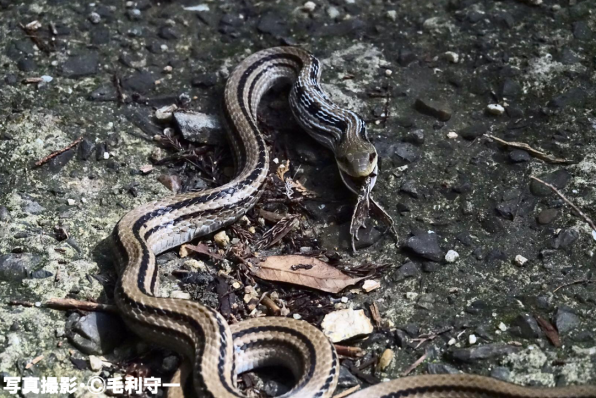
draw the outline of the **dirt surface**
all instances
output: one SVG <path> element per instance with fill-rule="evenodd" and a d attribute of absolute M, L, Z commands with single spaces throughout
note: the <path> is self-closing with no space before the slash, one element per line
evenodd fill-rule
<path fill-rule="evenodd" d="M 0 376 L 76 377 L 79 383 L 97 374 L 103 377 L 128 374 L 168 377 L 178 364 L 177 356 L 141 342 L 112 313 L 60 311 L 43 308 L 42 303 L 55 297 L 110 303 L 116 276 L 108 237 L 120 217 L 138 205 L 172 193 L 161 181 L 193 190 L 215 185 L 231 172 L 226 147 L 216 147 L 222 134 L 202 134 L 188 142 L 177 135 L 174 144 L 154 139 L 173 123 L 156 121 L 154 110 L 172 104 L 217 118 L 224 82 L 234 66 L 250 53 L 276 45 L 299 45 L 313 52 L 323 63 L 323 87 L 336 102 L 363 115 L 380 156 L 380 174 L 373 194 L 397 223 L 398 245 L 380 226 L 362 231 L 357 254 L 350 253 L 347 236 L 354 197 L 343 187 L 332 155 L 312 141 L 290 120 L 283 86 L 267 96 L 262 108 L 262 125 L 272 146 L 272 169 L 290 159 L 291 175 L 318 196 L 295 205 L 262 201 L 263 210 L 300 215 L 300 228 L 260 255 L 320 252 L 345 264 L 389 264 L 373 277 L 382 287 L 368 294 L 355 287 L 334 295 L 272 283 L 252 282 L 226 249 L 223 263 L 203 256 L 180 258 L 177 250 L 160 255 L 162 295 L 194 298 L 240 320 L 250 314 L 250 296 L 275 291 L 291 312 L 320 325 L 324 313 L 340 308 L 368 309 L 375 302 L 383 321 L 369 337 L 350 343 L 366 349 L 365 358 L 344 363 L 346 371 L 374 360 L 390 347 L 396 356 L 385 370 L 372 372 L 377 380 L 396 378 L 424 354 L 426 358 L 412 374 L 464 372 L 488 375 L 521 384 L 547 386 L 596 383 L 596 294 L 594 278 L 596 231 L 549 188 L 529 178 L 534 175 L 551 184 L 588 216 L 596 220 L 595 16 L 596 0 L 480 1 L 475 0 L 397 1 L 332 0 L 311 2 L 192 1 L 20 1 L 0 0 L 0 60 L 4 70 L 0 87 Z M 484 135 L 525 144 L 567 162 L 549 163 L 528 151 L 499 144 Z M 179 157 L 190 144 L 201 153 L 195 166 Z M 248 215 L 259 236 L 271 227 L 254 212 Z M 81 138 L 77 145 L 37 167 L 35 163 Z M 375 380 L 346 376 L 345 386 Z M 270 381 L 264 391 L 273 394 L 283 388 Z M 233 244 L 239 244 L 238 231 L 226 230 Z M 184 270 L 194 277 L 181 279 L 176 271 Z M 211 236 L 200 241 L 214 248 Z M 14 300 L 35 305 L 7 305 Z"/>

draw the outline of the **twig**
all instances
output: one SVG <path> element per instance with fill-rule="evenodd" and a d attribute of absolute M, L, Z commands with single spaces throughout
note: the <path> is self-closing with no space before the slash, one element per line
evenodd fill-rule
<path fill-rule="evenodd" d="M 369 307 L 371 314 L 372 317 L 376 327 L 380 328 L 382 324 L 382 320 L 378 306 L 376 302 L 373 302 Z"/>
<path fill-rule="evenodd" d="M 333 398 L 342 398 L 346 397 L 351 394 L 357 391 L 361 388 L 360 385 L 356 385 L 346 390 L 339 394 L 333 396 Z"/>
<path fill-rule="evenodd" d="M 557 331 L 551 323 L 536 314 L 535 318 L 547 337 L 555 347 L 561 347 L 562 343 L 561 342 L 560 337 Z"/>
<path fill-rule="evenodd" d="M 35 166 L 38 167 L 44 164 L 48 161 L 72 148 L 82 141 L 83 137 L 81 136 L 64 148 L 51 153 L 51 154 L 47 156 L 35 163 Z"/>
<path fill-rule="evenodd" d="M 409 367 L 400 375 L 402 376 L 406 376 L 419 366 L 427 357 L 427 353 L 425 353 Z"/>
<path fill-rule="evenodd" d="M 261 303 L 264 305 L 271 311 L 272 315 L 277 316 L 281 315 L 281 308 L 265 293 L 261 299 Z"/>
<path fill-rule="evenodd" d="M 114 313 L 120 313 L 115 305 L 103 304 L 72 299 L 53 298 L 41 304 L 40 307 L 61 310 L 71 310 L 94 311 L 94 312 L 98 311 Z M 34 303 L 16 300 L 9 301 L 9 305 L 31 307 L 37 306 Z"/>
<path fill-rule="evenodd" d="M 579 214 L 589 225 L 593 231 L 596 231 L 596 226 L 592 220 L 576 206 L 568 199 L 555 187 L 549 183 L 545 182 L 538 178 L 533 176 L 529 177 L 543 184 L 551 189 Z"/>
<path fill-rule="evenodd" d="M 520 142 L 512 142 L 506 141 L 492 135 L 488 134 L 484 134 L 485 137 L 498 142 L 504 145 L 525 150 L 535 157 L 550 163 L 567 164 L 572 162 L 571 160 L 560 158 L 558 158 L 535 149 L 529 146 L 528 144 Z"/>
<path fill-rule="evenodd" d="M 344 346 L 342 345 L 334 344 L 336 350 L 338 354 L 344 356 L 354 358 L 359 358 L 364 356 L 365 355 L 365 351 L 358 347 Z"/>
<path fill-rule="evenodd" d="M 28 363 L 25 367 L 25 369 L 29 369 L 33 367 L 36 364 L 41 361 L 44 357 L 44 355 L 39 355 Z"/>
<path fill-rule="evenodd" d="M 596 279 L 581 279 L 583 280 L 578 280 L 565 284 L 562 285 L 556 288 L 553 292 L 554 293 L 555 293 L 562 288 L 577 284 L 588 283 L 592 283 L 596 282 Z"/>

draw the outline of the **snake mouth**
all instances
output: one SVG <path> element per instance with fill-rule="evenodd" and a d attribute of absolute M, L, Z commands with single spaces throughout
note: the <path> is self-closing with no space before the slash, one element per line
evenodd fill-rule
<path fill-rule="evenodd" d="M 358 195 L 361 192 L 363 185 L 368 184 L 371 191 L 374 186 L 378 175 L 378 165 L 376 165 L 373 171 L 369 175 L 362 177 L 355 177 L 350 175 L 344 171 L 340 169 L 340 175 L 344 183 L 349 190 Z"/>

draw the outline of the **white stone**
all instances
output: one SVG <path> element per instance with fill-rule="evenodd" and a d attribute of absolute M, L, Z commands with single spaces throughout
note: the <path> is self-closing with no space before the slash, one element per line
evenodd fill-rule
<path fill-rule="evenodd" d="M 316 6 L 317 5 L 313 2 L 311 1 L 307 1 L 303 6 L 304 11 L 311 12 L 315 10 Z"/>
<path fill-rule="evenodd" d="M 366 280 L 363 284 L 362 288 L 367 293 L 377 289 L 381 286 L 379 282 L 374 280 Z"/>
<path fill-rule="evenodd" d="M 176 104 L 172 104 L 172 105 L 165 106 L 160 108 L 155 111 L 155 118 L 161 121 L 167 121 L 172 119 L 173 113 L 178 108 Z"/>
<path fill-rule="evenodd" d="M 503 331 L 504 332 L 508 329 L 506 325 L 502 322 L 500 322 L 498 326 L 499 330 Z"/>
<path fill-rule="evenodd" d="M 457 53 L 450 51 L 446 52 L 443 55 L 445 59 L 452 63 L 458 63 L 459 59 L 459 55 Z"/>
<path fill-rule="evenodd" d="M 344 309 L 344 310 L 335 311 L 330 313 L 325 316 L 321 325 L 324 333 L 332 342 L 337 343 L 351 338 L 357 336 L 367 335 L 373 332 L 374 328 L 370 320 L 365 314 L 363 310 Z"/>
<path fill-rule="evenodd" d="M 101 370 L 103 366 L 103 362 L 99 357 L 92 355 L 90 356 L 89 357 L 89 365 L 92 371 L 97 371 Z"/>
<path fill-rule="evenodd" d="M 397 17 L 397 13 L 396 10 L 388 10 L 386 15 L 387 15 L 388 18 L 393 21 L 396 21 Z"/>
<path fill-rule="evenodd" d="M 214 241 L 219 247 L 223 248 L 227 247 L 230 243 L 230 239 L 227 235 L 225 231 L 221 231 L 214 235 Z"/>
<path fill-rule="evenodd" d="M 302 318 L 300 314 L 294 314 L 292 315 L 294 319 L 299 320 Z"/>
<path fill-rule="evenodd" d="M 337 7 L 331 6 L 327 8 L 327 16 L 328 14 L 329 18 L 334 19 L 338 18 L 340 16 L 340 12 Z"/>
<path fill-rule="evenodd" d="M 489 104 L 487 107 L 487 112 L 492 115 L 502 115 L 505 111 L 504 107 L 498 104 Z"/>
<path fill-rule="evenodd" d="M 455 338 L 451 338 L 448 342 L 447 344 L 450 346 L 455 345 L 457 341 L 456 340 Z"/>
<path fill-rule="evenodd" d="M 417 296 L 418 298 L 418 293 L 414 292 L 406 292 L 405 297 L 410 300 L 416 300 Z"/>
<path fill-rule="evenodd" d="M 44 76 L 41 76 L 42 81 L 46 83 L 48 83 L 52 81 L 53 79 L 53 77 L 46 75 L 42 75 Z"/>
<path fill-rule="evenodd" d="M 526 264 L 529 260 L 521 255 L 516 255 L 515 259 L 514 260 L 517 265 L 522 266 Z"/>
<path fill-rule="evenodd" d="M 470 345 L 472 345 L 476 343 L 477 342 L 477 338 L 474 334 L 470 334 L 468 340 Z"/>
<path fill-rule="evenodd" d="M 180 291 L 174 291 L 170 293 L 170 298 L 179 299 L 190 300 L 191 298 L 190 294 L 186 292 Z"/>
<path fill-rule="evenodd" d="M 447 133 L 447 138 L 451 139 L 455 139 L 458 138 L 458 134 L 456 132 L 452 131 L 451 131 Z"/>
<path fill-rule="evenodd" d="M 73 199 L 69 198 L 68 200 L 67 198 L 67 202 L 69 206 L 74 206 L 76 203 L 77 202 Z"/>
<path fill-rule="evenodd" d="M 386 69 L 385 71 L 385 75 L 387 76 L 391 76 L 393 72 L 392 71 L 391 69 Z"/>
<path fill-rule="evenodd" d="M 453 263 L 457 261 L 459 257 L 459 253 L 453 250 L 449 250 L 445 256 L 445 260 L 449 263 Z"/>
<path fill-rule="evenodd" d="M 104 152 L 103 154 L 103 158 L 106 160 L 110 158 L 110 156 L 109 152 Z"/>
<path fill-rule="evenodd" d="M 592 230 L 592 236 L 595 241 L 596 239 L 596 230 Z"/>
<path fill-rule="evenodd" d="M 344 296 L 341 298 L 341 302 L 343 303 L 347 303 L 349 301 L 348 297 Z"/>
<path fill-rule="evenodd" d="M 187 7 L 183 7 L 184 10 L 189 11 L 196 11 L 203 12 L 211 10 L 207 4 L 199 4 L 199 5 Z"/>

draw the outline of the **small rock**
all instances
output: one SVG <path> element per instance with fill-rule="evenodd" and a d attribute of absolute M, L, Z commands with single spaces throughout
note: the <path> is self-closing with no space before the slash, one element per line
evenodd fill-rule
<path fill-rule="evenodd" d="M 449 250 L 445 256 L 445 261 L 448 263 L 453 263 L 457 261 L 459 257 L 459 253 L 453 250 Z"/>
<path fill-rule="evenodd" d="M 395 354 L 393 350 L 389 349 L 385 349 L 383 353 L 380 358 L 377 366 L 378 370 L 383 371 L 391 364 L 394 358 Z"/>
<path fill-rule="evenodd" d="M 581 40 L 591 40 L 593 35 L 592 31 L 587 21 L 578 21 L 573 24 L 573 33 L 575 38 Z"/>
<path fill-rule="evenodd" d="M 397 13 L 396 10 L 388 10 L 386 14 L 389 19 L 393 21 L 396 21 L 397 17 Z"/>
<path fill-rule="evenodd" d="M 405 193 L 412 197 L 413 198 L 418 198 L 419 194 L 416 186 L 416 182 L 412 180 L 407 180 L 400 186 L 400 191 Z"/>
<path fill-rule="evenodd" d="M 110 84 L 111 85 L 102 85 L 98 87 L 89 94 L 87 98 L 90 101 L 99 101 L 97 102 L 106 101 L 116 101 L 118 97 L 118 94 L 114 86 Z"/>
<path fill-rule="evenodd" d="M 103 365 L 103 361 L 98 357 L 94 355 L 90 355 L 89 358 L 89 368 L 94 371 L 98 371 L 102 369 Z"/>
<path fill-rule="evenodd" d="M 98 13 L 94 12 L 93 12 L 89 14 L 88 19 L 91 23 L 96 24 L 100 23 L 101 21 L 101 17 Z"/>
<path fill-rule="evenodd" d="M 169 175 L 163 174 L 157 177 L 158 181 L 171 191 L 175 193 L 179 192 L 182 187 L 182 182 L 180 177 L 176 175 Z"/>
<path fill-rule="evenodd" d="M 179 128 L 182 135 L 186 140 L 197 143 L 211 145 L 220 145 L 225 143 L 225 138 L 218 118 L 203 113 L 193 112 L 174 112 L 174 118 Z"/>
<path fill-rule="evenodd" d="M 542 211 L 541 211 L 537 217 L 537 222 L 542 225 L 546 225 L 551 223 L 551 222 L 555 220 L 558 215 L 558 210 L 556 209 L 546 209 Z"/>
<path fill-rule="evenodd" d="M 474 347 L 459 349 L 454 350 L 451 355 L 454 359 L 462 362 L 471 363 L 481 360 L 495 358 L 514 353 L 520 350 L 520 347 L 511 346 L 506 344 L 497 343 L 493 344 L 490 344 Z"/>
<path fill-rule="evenodd" d="M 579 238 L 580 234 L 578 230 L 574 228 L 570 228 L 561 231 L 558 235 L 553 241 L 551 246 L 555 249 L 565 249 L 569 247 Z"/>
<path fill-rule="evenodd" d="M 412 50 L 406 49 L 400 49 L 398 53 L 398 57 L 397 60 L 399 64 L 403 67 L 405 67 L 417 60 L 417 56 Z"/>
<path fill-rule="evenodd" d="M 311 12 L 315 10 L 316 8 L 316 4 L 310 0 L 303 5 L 303 10 L 307 12 Z"/>
<path fill-rule="evenodd" d="M 511 377 L 510 373 L 511 373 L 509 369 L 505 367 L 497 367 L 493 368 L 490 374 L 491 377 L 500 380 L 507 382 L 509 382 Z"/>
<path fill-rule="evenodd" d="M 212 87 L 216 84 L 218 79 L 216 74 L 212 73 L 201 73 L 199 74 L 198 74 L 192 79 L 191 84 L 193 87 L 206 88 Z"/>
<path fill-rule="evenodd" d="M 215 234 L 213 238 L 215 243 L 221 248 L 225 248 L 226 247 L 230 244 L 230 239 L 226 233 L 225 230 L 223 230 Z"/>
<path fill-rule="evenodd" d="M 468 341 L 470 345 L 472 345 L 476 343 L 477 342 L 477 338 L 474 334 L 470 334 L 472 335 L 469 335 Z"/>
<path fill-rule="evenodd" d="M 36 62 L 32 59 L 28 58 L 21 58 L 17 63 L 17 67 L 20 71 L 25 72 L 31 72 L 36 70 L 37 66 Z"/>
<path fill-rule="evenodd" d="M 4 206 L 0 206 L 0 222 L 6 222 L 10 220 L 10 213 L 8 209 Z"/>
<path fill-rule="evenodd" d="M 521 255 L 516 255 L 514 260 L 516 265 L 520 266 L 524 266 L 529 260 Z"/>
<path fill-rule="evenodd" d="M 457 133 L 453 131 L 451 131 L 447 133 L 447 138 L 450 139 L 455 139 L 459 137 Z"/>
<path fill-rule="evenodd" d="M 407 278 L 417 276 L 419 273 L 418 265 L 416 263 L 409 261 L 396 270 L 391 279 L 395 282 L 399 282 Z"/>
<path fill-rule="evenodd" d="M 321 326 L 325 335 L 333 342 L 336 343 L 349 339 L 356 336 L 367 335 L 373 332 L 374 328 L 370 320 L 365 314 L 363 310 L 344 309 L 346 310 L 335 311 L 326 315 L 323 320 Z"/>
<path fill-rule="evenodd" d="M 461 373 L 458 369 L 452 366 L 447 364 L 430 362 L 428 363 L 427 364 L 427 370 L 428 374 L 456 374 Z"/>
<path fill-rule="evenodd" d="M 179 291 L 172 291 L 170 295 L 170 298 L 175 299 L 189 300 L 191 299 L 191 295 L 187 292 Z"/>
<path fill-rule="evenodd" d="M 562 109 L 568 106 L 577 107 L 583 107 L 588 99 L 589 97 L 588 93 L 584 89 L 580 88 L 575 88 L 568 91 L 553 98 L 548 104 L 549 107 L 554 108 Z"/>
<path fill-rule="evenodd" d="M 31 269 L 35 267 L 41 260 L 40 256 L 36 256 L 26 253 L 11 253 L 0 256 L 0 281 L 20 281 L 27 278 Z"/>
<path fill-rule="evenodd" d="M 160 108 L 155 111 L 155 117 L 158 121 L 163 122 L 165 122 L 171 120 L 173 115 L 173 112 L 178 108 L 176 104 L 172 104 L 172 105 L 165 106 Z"/>
<path fill-rule="evenodd" d="M 562 189 L 565 188 L 571 179 L 571 175 L 566 169 L 561 169 L 554 172 L 544 175 L 538 176 L 541 180 L 550 184 L 554 186 L 558 189 Z M 533 179 L 530 184 L 530 189 L 532 193 L 536 196 L 545 197 L 553 194 L 552 189 L 539 182 Z"/>
<path fill-rule="evenodd" d="M 531 160 L 531 156 L 530 155 L 527 151 L 519 149 L 514 149 L 509 152 L 509 157 L 512 162 L 515 163 L 529 162 Z"/>
<path fill-rule="evenodd" d="M 166 40 L 174 40 L 178 39 L 181 35 L 172 27 L 168 26 L 164 26 L 160 28 L 158 33 L 159 37 L 160 37 Z"/>
<path fill-rule="evenodd" d="M 140 71 L 128 77 L 127 77 L 122 80 L 122 86 L 125 90 L 129 90 L 141 94 L 146 94 L 155 87 L 155 78 L 150 72 L 146 71 Z"/>
<path fill-rule="evenodd" d="M 340 368 L 339 374 L 338 387 L 343 388 L 348 388 L 353 387 L 360 384 L 359 380 L 344 366 L 342 365 Z"/>
<path fill-rule="evenodd" d="M 81 316 L 75 313 L 68 318 L 66 326 L 66 334 L 69 341 L 81 351 L 87 354 L 105 354 L 109 353 L 124 339 L 128 332 L 126 330 L 121 320 L 118 316 L 100 312 L 93 312 L 81 317 Z"/>
<path fill-rule="evenodd" d="M 463 138 L 467 140 L 473 140 L 481 136 L 487 132 L 487 127 L 482 124 L 474 124 L 476 125 L 471 125 L 467 127 L 466 127 L 459 131 L 459 135 Z"/>
<path fill-rule="evenodd" d="M 22 206 L 23 213 L 24 212 L 33 215 L 37 215 L 43 213 L 45 210 L 44 206 L 43 208 L 37 201 L 24 200 Z"/>
<path fill-rule="evenodd" d="M 441 121 L 447 121 L 451 118 L 452 112 L 451 108 L 447 104 L 443 102 L 429 99 L 424 99 L 418 98 L 415 103 L 415 107 L 419 112 L 436 118 Z"/>
<path fill-rule="evenodd" d="M 561 334 L 566 334 L 572 330 L 578 327 L 580 323 L 579 317 L 566 308 L 560 307 L 556 312 L 554 321 L 558 331 Z"/>
<path fill-rule="evenodd" d="M 367 293 L 377 289 L 381 286 L 379 282 L 374 280 L 367 280 L 363 282 L 362 289 Z"/>
<path fill-rule="evenodd" d="M 99 65 L 99 56 L 97 52 L 90 52 L 83 54 L 69 57 L 62 65 L 60 70 L 62 75 L 65 77 L 74 79 L 94 75 L 98 73 Z"/>
<path fill-rule="evenodd" d="M 407 134 L 405 138 L 406 141 L 415 145 L 419 146 L 423 144 L 425 140 L 424 131 L 423 129 L 415 129 L 417 130 L 409 131 Z"/>
<path fill-rule="evenodd" d="M 433 233 L 425 233 L 410 237 L 405 244 L 405 248 L 409 249 L 418 255 L 429 260 L 439 262 L 442 258 L 442 252 L 439 246 L 438 241 L 437 235 Z"/>
<path fill-rule="evenodd" d="M 340 16 L 340 12 L 338 8 L 334 6 L 329 6 L 331 7 L 327 7 L 326 11 L 329 18 L 333 20 L 334 20 Z"/>
<path fill-rule="evenodd" d="M 512 323 L 511 331 L 521 337 L 526 338 L 537 338 L 541 336 L 542 332 L 537 322 L 533 316 L 529 314 L 522 314 L 517 317 Z"/>
<path fill-rule="evenodd" d="M 443 53 L 443 58 L 452 63 L 458 63 L 459 59 L 459 54 L 456 53 L 451 51 L 450 51 Z"/>
<path fill-rule="evenodd" d="M 510 78 L 506 78 L 500 85 L 500 93 L 502 97 L 511 98 L 515 98 L 519 97 L 522 93 L 522 88 L 520 84 Z"/>
<path fill-rule="evenodd" d="M 492 115 L 499 116 L 505 113 L 505 108 L 502 106 L 498 104 L 489 104 L 486 109 L 488 113 Z"/>

